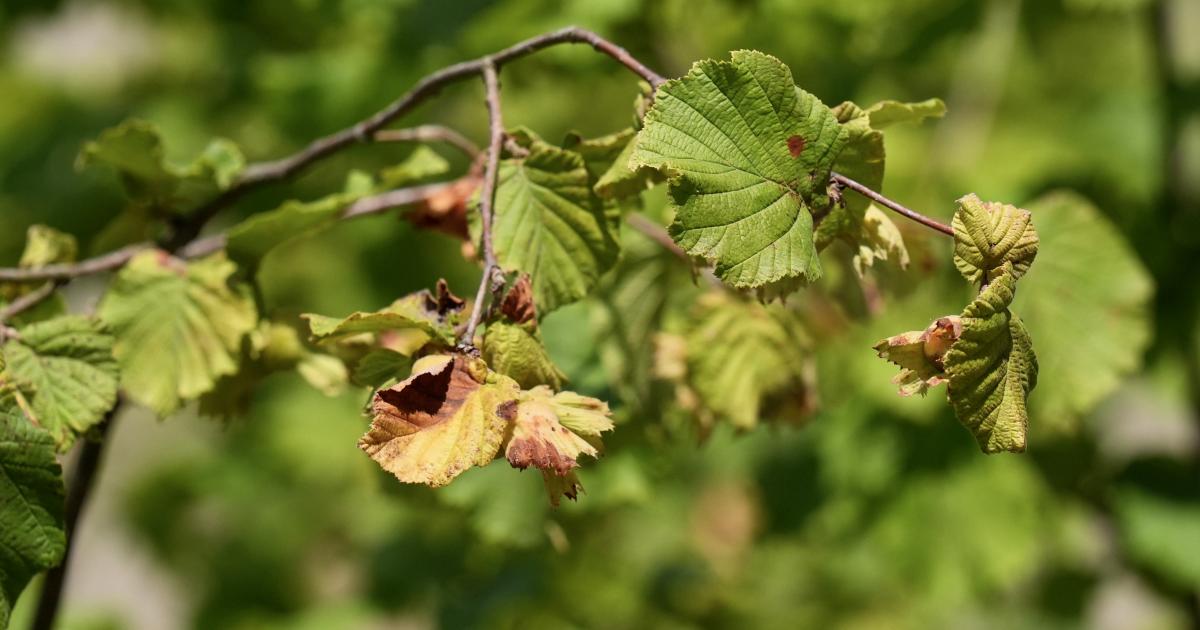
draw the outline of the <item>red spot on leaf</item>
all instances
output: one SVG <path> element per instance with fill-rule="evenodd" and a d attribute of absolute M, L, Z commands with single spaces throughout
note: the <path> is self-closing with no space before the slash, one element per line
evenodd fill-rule
<path fill-rule="evenodd" d="M 798 158 L 803 151 L 806 145 L 806 140 L 802 137 L 798 135 L 791 135 L 787 141 L 787 145 L 789 152 L 793 158 Z"/>

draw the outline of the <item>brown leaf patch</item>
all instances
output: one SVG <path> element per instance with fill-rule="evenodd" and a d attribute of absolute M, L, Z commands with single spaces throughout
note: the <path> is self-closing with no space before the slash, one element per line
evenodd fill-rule
<path fill-rule="evenodd" d="M 468 227 L 467 214 L 470 201 L 483 180 L 478 174 L 468 174 L 419 202 L 405 215 L 406 220 L 418 228 L 438 231 L 465 241 L 470 241 Z"/>
<path fill-rule="evenodd" d="M 503 315 L 516 323 L 523 324 L 537 319 L 536 305 L 533 298 L 531 281 L 529 274 L 522 274 L 508 291 L 501 304 L 500 311 Z"/>

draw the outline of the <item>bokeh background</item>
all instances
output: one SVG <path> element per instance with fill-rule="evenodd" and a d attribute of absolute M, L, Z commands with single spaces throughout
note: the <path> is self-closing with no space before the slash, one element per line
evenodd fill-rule
<path fill-rule="evenodd" d="M 1147 319 L 1150 335 L 1100 339 L 1103 344 L 1133 344 L 1140 360 L 1083 410 L 1050 413 L 1037 399 L 1076 385 L 1043 381 L 1036 392 L 1029 453 L 984 457 L 936 393 L 926 401 L 899 399 L 869 347 L 881 334 L 922 327 L 930 315 L 957 311 L 964 294 L 933 291 L 950 267 L 948 245 L 905 227 L 915 266 L 894 281 L 909 288 L 870 321 L 857 323 L 819 348 L 821 409 L 805 427 L 763 427 L 740 436 L 721 428 L 703 445 L 668 421 L 678 411 L 635 412 L 614 392 L 594 341 L 595 309 L 586 302 L 553 313 L 542 326 L 551 352 L 578 390 L 612 400 L 622 421 L 604 459 L 581 473 L 588 493 L 577 503 L 549 510 L 537 475 L 498 465 L 470 472 L 442 491 L 399 486 L 356 449 L 364 391 L 327 399 L 290 373 L 269 378 L 244 417 L 220 423 L 188 411 L 161 422 L 136 409 L 119 418 L 97 492 L 77 539 L 62 628 L 520 628 L 1183 628 L 1200 626 L 1200 355 L 1196 261 L 1200 259 L 1200 4 L 1192 0 L 567 0 L 222 0 L 4 0 L 0 19 L 0 262 L 15 263 L 28 225 L 41 222 L 77 234 L 88 254 L 119 244 L 120 187 L 103 173 L 74 171 L 80 144 L 127 117 L 147 118 L 163 129 L 170 158 L 186 162 L 214 136 L 231 137 L 252 160 L 278 157 L 375 111 L 429 71 L 570 23 L 597 30 L 670 77 L 699 59 L 751 47 L 783 58 L 801 85 L 827 102 L 944 97 L 950 114 L 943 120 L 888 132 L 887 194 L 946 221 L 963 193 L 1021 203 L 1049 189 L 1070 187 L 1091 200 L 1126 238 L 1156 285 Z M 383 215 L 345 224 L 272 253 L 262 272 L 265 304 L 275 317 L 372 309 L 444 277 L 464 295 L 479 277 L 454 240 Z M 505 118 L 555 140 L 571 130 L 596 135 L 628 126 L 636 83 L 613 62 L 577 46 L 540 53 L 504 69 Z M 289 198 L 313 198 L 339 188 L 347 170 L 395 164 L 411 149 L 393 145 L 353 149 L 288 184 L 263 189 L 220 217 L 216 229 Z M 480 88 L 468 81 L 403 121 L 448 123 L 481 141 L 487 129 Z M 101 283 L 73 282 L 69 299 L 82 309 L 95 301 Z M 1097 343 L 1067 311 L 1057 335 Z M 37 583 L 23 597 L 13 627 L 23 628 Z M 645 202 L 653 215 L 664 197 L 652 191 Z"/>

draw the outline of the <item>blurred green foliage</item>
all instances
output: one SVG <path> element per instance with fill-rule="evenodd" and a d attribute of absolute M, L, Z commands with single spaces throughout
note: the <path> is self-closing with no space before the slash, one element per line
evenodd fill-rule
<path fill-rule="evenodd" d="M 621 420 L 602 461 L 580 473 L 588 494 L 556 511 L 547 507 L 536 472 L 517 473 L 502 462 L 471 471 L 443 491 L 400 486 L 354 447 L 365 426 L 360 392 L 327 399 L 290 374 L 270 378 L 245 415 L 217 434 L 196 427 L 196 444 L 140 470 L 119 499 L 126 532 L 180 583 L 188 616 L 178 624 L 200 628 L 520 627 L 525 628 L 874 627 L 1172 628 L 1200 624 L 1200 349 L 1194 262 L 1200 254 L 1200 209 L 1194 173 L 1200 161 L 1200 11 L 1188 0 L 856 0 L 574 0 L 570 1 L 264 0 L 65 2 L 13 0 L 0 13 L 0 260 L 15 265 L 29 225 L 39 222 L 78 236 L 82 255 L 105 251 L 130 239 L 118 184 L 99 170 L 73 171 L 83 143 L 129 116 L 151 120 L 165 132 L 167 159 L 186 164 L 218 136 L 235 140 L 250 161 L 279 157 L 373 112 L 430 71 L 569 23 L 599 31 L 669 77 L 682 74 L 694 60 L 752 47 L 776 55 L 791 67 L 797 83 L 827 103 L 945 98 L 950 112 L 943 121 L 888 131 L 887 194 L 944 219 L 965 192 L 1020 204 L 1051 188 L 1072 187 L 1109 217 L 1149 269 L 1157 288 L 1146 364 L 1102 400 L 1044 380 L 1034 394 L 1029 454 L 983 457 L 942 401 L 896 398 L 889 368 L 869 350 L 877 339 L 960 309 L 967 295 L 949 265 L 949 245 L 903 224 L 914 262 L 907 273 L 883 271 L 883 308 L 875 318 L 822 334 L 817 352 L 820 410 L 806 427 L 763 427 L 740 435 L 720 427 L 701 445 L 662 382 L 611 385 L 606 368 L 646 374 L 644 335 L 614 336 L 605 306 L 639 296 L 606 284 L 599 297 L 558 310 L 543 322 L 542 338 L 576 390 L 612 400 Z M 452 239 L 377 215 L 274 250 L 259 267 L 266 313 L 285 320 L 304 312 L 372 310 L 445 277 L 453 288 L 473 287 L 478 275 Z M 636 84 L 620 67 L 580 46 L 547 51 L 504 68 L 505 120 L 555 140 L 574 130 L 591 137 L 629 126 Z M 218 228 L 292 198 L 310 200 L 340 191 L 351 167 L 372 171 L 401 161 L 411 149 L 386 144 L 349 150 L 287 184 L 252 193 L 219 220 Z M 437 121 L 482 140 L 487 122 L 478 85 L 453 86 L 402 124 Z M 691 286 L 628 233 L 624 263 L 671 288 Z M 1057 401 L 1082 398 L 1097 405 L 1076 422 L 1062 419 Z M 1067 315 L 1053 325 L 1083 338 L 1090 333 Z M 665 200 L 659 189 L 646 194 L 646 212 L 656 216 Z M 77 305 L 96 299 L 86 284 L 69 295 Z M 209 421 L 184 414 L 168 422 L 200 425 Z M 446 151 L 455 173 L 466 168 L 461 155 Z M 644 358 L 621 360 L 622 343 Z M 857 295 L 847 310 L 868 310 Z"/>

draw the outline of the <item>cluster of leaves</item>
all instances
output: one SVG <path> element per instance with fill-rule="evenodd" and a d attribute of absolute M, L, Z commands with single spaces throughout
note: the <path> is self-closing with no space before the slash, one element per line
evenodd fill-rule
<path fill-rule="evenodd" d="M 343 190 L 313 201 L 292 201 L 240 223 L 228 231 L 225 250 L 194 260 L 152 247 L 134 256 L 113 278 L 93 316 L 69 315 L 57 297 L 22 315 L 0 347 L 0 409 L 6 478 L 0 512 L 5 533 L 0 558 L 0 623 L 30 576 L 62 559 L 62 479 L 55 456 L 100 424 L 115 407 L 119 394 L 165 417 L 193 402 L 208 416 L 238 416 L 264 377 L 291 369 L 327 394 L 352 386 L 372 389 L 369 425 L 358 446 L 401 482 L 439 487 L 502 456 L 513 468 L 539 468 L 551 505 L 580 493 L 579 458 L 602 454 L 601 436 L 615 427 L 608 403 L 573 392 L 543 342 L 543 317 L 592 296 L 608 335 L 600 354 L 624 403 L 644 404 L 651 381 L 671 384 L 675 400 L 707 434 L 718 421 L 747 431 L 766 418 L 799 424 L 817 407 L 813 352 L 819 344 L 805 310 L 775 301 L 824 280 L 842 259 L 822 260 L 821 253 L 842 242 L 857 280 L 882 259 L 906 266 L 909 256 L 897 225 L 868 199 L 830 183 L 835 171 L 878 190 L 884 178 L 884 128 L 943 114 L 941 101 L 828 106 L 796 85 L 780 60 L 755 51 L 735 51 L 729 61 L 698 61 L 688 74 L 639 97 L 634 127 L 594 139 L 573 134 L 556 146 L 523 127 L 509 131 L 495 193 L 492 243 L 505 280 L 493 288 L 478 339 L 462 339 L 471 307 L 445 286 L 400 297 L 384 308 L 337 317 L 305 314 L 306 340 L 296 323 L 266 317 L 256 277 L 264 257 L 283 243 L 328 229 L 362 197 L 444 174 L 449 164 L 427 149 L 378 174 L 351 173 Z M 960 314 L 940 318 L 926 329 L 885 339 L 875 349 L 903 369 L 896 381 L 905 395 L 946 383 L 951 407 L 987 452 L 1025 450 L 1029 417 L 1026 400 L 1039 375 L 1030 334 L 1009 307 L 1040 246 L 1029 211 L 966 196 L 954 217 L 954 265 L 980 292 Z M 245 166 L 238 150 L 219 140 L 186 168 L 166 163 L 159 137 L 146 124 L 131 121 L 85 147 L 79 163 L 111 167 L 123 183 L 138 232 L 188 216 L 231 187 Z M 468 253 L 482 249 L 480 223 L 471 208 L 481 180 L 474 170 L 408 215 L 414 224 L 462 237 Z M 694 267 L 681 275 L 675 254 L 619 229 L 646 189 L 665 180 L 672 213 L 668 234 Z M 71 262 L 78 250 L 71 237 L 41 227 L 31 230 L 22 267 Z M 1130 367 L 1125 354 L 1100 356 L 1117 372 Z M 29 288 L 15 284 L 0 288 L 9 301 Z M 1142 287 L 1126 301 L 1130 311 L 1145 303 Z M 1061 214 L 1091 212 L 1072 201 Z M 1083 396 L 1089 404 L 1104 392 L 1101 385 Z M 1107 296 L 1088 295 L 1080 309 Z"/>

